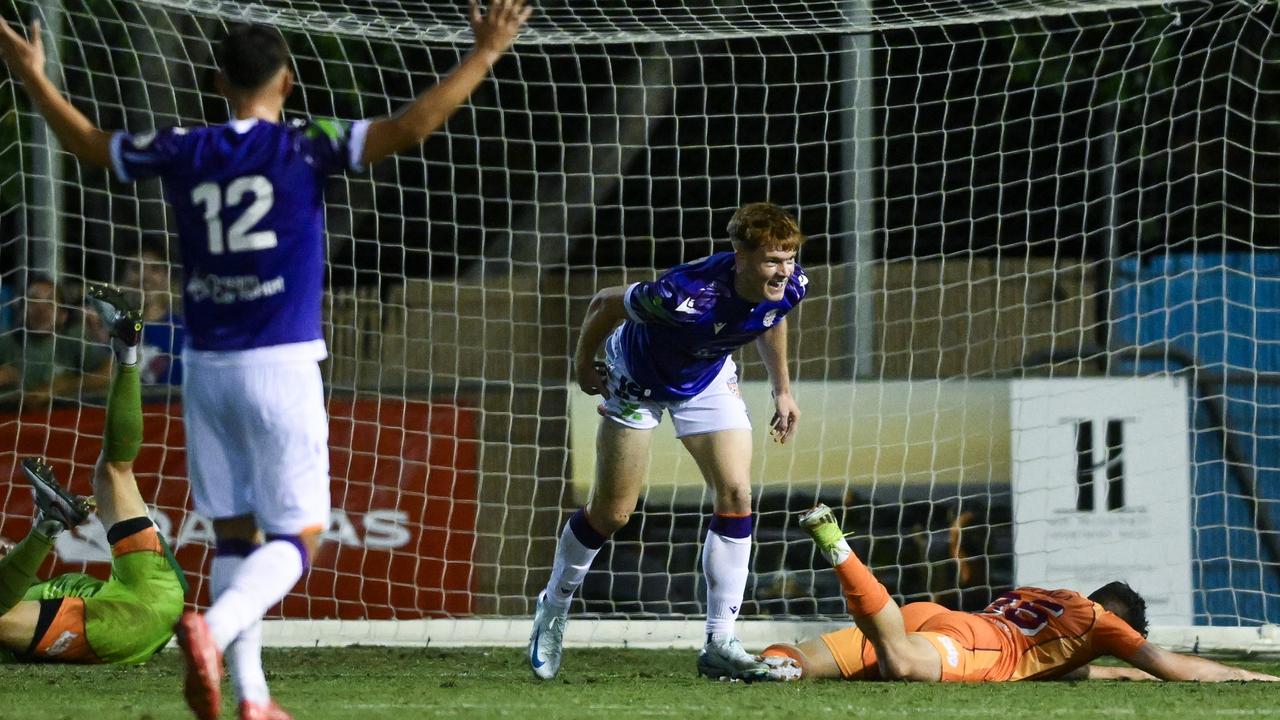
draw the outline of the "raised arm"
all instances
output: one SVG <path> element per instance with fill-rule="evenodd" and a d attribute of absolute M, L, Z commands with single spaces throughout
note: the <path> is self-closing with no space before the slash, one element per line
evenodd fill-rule
<path fill-rule="evenodd" d="M 596 293 L 590 302 L 575 351 L 574 361 L 575 371 L 578 383 L 582 390 L 590 395 L 600 394 L 608 399 L 609 392 L 603 377 L 595 366 L 595 359 L 601 346 L 615 326 L 627 317 L 624 301 L 627 286 L 618 286 L 604 289 Z"/>
<path fill-rule="evenodd" d="M 1136 668 L 1084 665 L 1054 679 L 1064 681 L 1097 680 L 1153 681 L 1159 678 Z"/>
<path fill-rule="evenodd" d="M 1278 681 L 1278 677 L 1236 668 L 1203 658 L 1173 653 L 1146 641 L 1133 655 L 1125 660 L 1137 668 L 1163 680 L 1214 682 L 1237 680 Z"/>
<path fill-rule="evenodd" d="M 787 359 L 787 322 L 785 317 L 756 339 L 756 347 L 766 368 L 770 380 L 775 408 L 775 412 L 771 421 L 771 434 L 778 443 L 785 443 L 794 435 L 797 429 L 800 412 L 797 404 L 791 394 L 790 382 Z"/>
<path fill-rule="evenodd" d="M 45 59 L 38 20 L 31 24 L 29 41 L 16 31 L 5 21 L 0 18 L 0 53 L 13 76 L 19 80 L 36 108 L 45 119 L 62 146 L 82 161 L 101 166 L 110 165 L 110 133 L 103 131 L 70 103 L 45 74 Z"/>
<path fill-rule="evenodd" d="M 361 162 L 366 165 L 374 163 L 388 156 L 420 144 L 449 118 L 485 78 L 493 65 L 510 46 L 520 28 L 533 11 L 523 0 L 492 0 L 485 14 L 481 14 L 475 0 L 470 1 L 470 22 L 475 38 L 474 47 L 457 67 L 433 87 L 417 96 L 413 101 L 392 116 L 379 118 L 369 124 Z"/>

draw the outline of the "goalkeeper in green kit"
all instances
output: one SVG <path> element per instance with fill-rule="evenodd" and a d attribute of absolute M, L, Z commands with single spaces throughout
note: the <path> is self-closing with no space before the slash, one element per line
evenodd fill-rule
<path fill-rule="evenodd" d="M 49 465 L 42 459 L 24 459 L 21 467 L 34 492 L 38 513 L 30 534 L 0 557 L 0 662 L 141 663 L 166 644 L 183 609 L 187 586 L 183 573 L 147 513 L 132 470 L 143 437 L 138 355 L 142 313 L 129 309 L 118 289 L 90 284 L 86 293 L 111 333 L 116 365 L 108 397 L 102 450 L 93 473 L 93 501 L 69 492 L 58 484 Z M 37 583 L 36 572 L 53 547 L 56 535 L 86 521 L 95 504 L 113 553 L 111 578 L 103 581 L 80 573 L 70 573 Z"/>

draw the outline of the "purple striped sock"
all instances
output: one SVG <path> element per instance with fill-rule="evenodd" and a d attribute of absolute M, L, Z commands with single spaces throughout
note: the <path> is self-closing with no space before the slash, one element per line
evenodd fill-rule
<path fill-rule="evenodd" d="M 724 537 L 741 539 L 750 537 L 753 530 L 753 515 L 749 514 L 744 516 L 729 516 L 716 513 L 710 521 L 709 530 Z"/>
<path fill-rule="evenodd" d="M 604 544 L 607 538 L 591 527 L 586 517 L 585 510 L 580 508 L 569 518 L 568 525 L 579 542 L 587 548 L 598 549 Z"/>
<path fill-rule="evenodd" d="M 215 549 L 215 555 L 222 556 L 246 557 L 260 546 L 252 541 L 238 538 L 217 539 Z"/>

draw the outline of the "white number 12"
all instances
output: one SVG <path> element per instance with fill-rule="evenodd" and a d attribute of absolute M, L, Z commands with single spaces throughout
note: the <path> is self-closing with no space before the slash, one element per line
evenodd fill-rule
<path fill-rule="evenodd" d="M 201 183 L 191 191 L 192 204 L 204 206 L 204 218 L 206 223 L 210 254 L 219 255 L 225 251 L 238 252 L 271 248 L 277 246 L 277 236 L 273 230 L 248 231 L 269 212 L 274 202 L 274 190 L 269 180 L 259 174 L 237 178 L 226 187 L 225 200 L 218 184 L 211 182 Z M 239 204 L 246 193 L 253 194 L 254 200 L 231 225 L 224 244 L 223 231 L 220 213 L 223 206 L 233 206 Z"/>

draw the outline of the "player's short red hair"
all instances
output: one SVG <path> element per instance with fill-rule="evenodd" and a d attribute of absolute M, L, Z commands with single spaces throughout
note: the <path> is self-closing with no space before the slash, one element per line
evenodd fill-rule
<path fill-rule="evenodd" d="M 762 247 L 775 248 L 787 252 L 798 251 L 805 239 L 794 216 L 786 209 L 769 202 L 748 203 L 737 210 L 728 225 L 728 232 L 736 249 L 752 251 Z"/>

